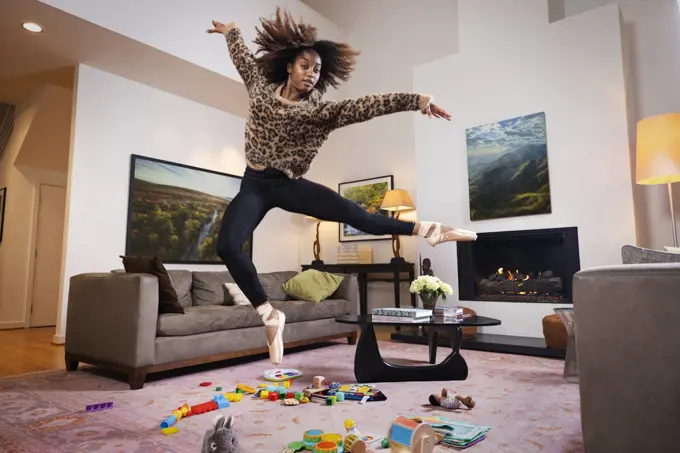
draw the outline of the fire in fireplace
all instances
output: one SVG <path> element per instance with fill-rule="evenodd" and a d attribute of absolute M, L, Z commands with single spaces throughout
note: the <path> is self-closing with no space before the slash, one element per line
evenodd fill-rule
<path fill-rule="evenodd" d="M 460 300 L 520 302 L 565 303 L 571 302 L 571 279 L 580 267 L 577 228 L 552 229 L 485 233 L 479 234 L 476 242 L 458 242 L 458 264 Z"/>

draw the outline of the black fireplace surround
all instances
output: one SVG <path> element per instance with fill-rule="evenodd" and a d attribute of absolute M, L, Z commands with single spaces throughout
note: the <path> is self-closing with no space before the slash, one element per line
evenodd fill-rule
<path fill-rule="evenodd" d="M 457 242 L 459 297 L 461 301 L 526 302 L 537 303 L 572 303 L 572 276 L 580 270 L 580 259 L 577 227 L 481 233 L 475 242 Z"/>

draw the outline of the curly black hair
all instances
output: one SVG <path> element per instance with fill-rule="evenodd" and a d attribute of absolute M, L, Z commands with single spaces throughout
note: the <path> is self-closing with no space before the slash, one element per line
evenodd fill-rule
<path fill-rule="evenodd" d="M 355 67 L 356 57 L 361 53 L 354 49 L 348 44 L 335 42 L 328 40 L 317 40 L 317 28 L 312 25 L 296 22 L 291 16 L 289 12 L 282 13 L 281 8 L 277 8 L 275 19 L 260 18 L 262 28 L 256 28 L 257 34 L 254 43 L 258 45 L 256 53 L 256 60 L 259 68 L 269 83 L 284 83 L 288 78 L 287 64 L 294 62 L 297 56 L 305 51 L 312 50 L 319 54 L 322 62 L 320 74 L 316 87 L 319 92 L 324 93 L 330 86 L 337 88 L 342 81 L 347 81 Z"/>

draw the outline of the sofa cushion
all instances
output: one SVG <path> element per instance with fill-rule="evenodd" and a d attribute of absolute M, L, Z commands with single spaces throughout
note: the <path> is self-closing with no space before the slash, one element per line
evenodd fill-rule
<path fill-rule="evenodd" d="M 229 272 L 225 271 L 195 271 L 193 274 L 193 286 L 192 291 L 193 305 L 198 306 L 221 305 L 230 300 L 230 296 L 223 285 L 225 283 L 233 283 L 234 281 Z"/>
<path fill-rule="evenodd" d="M 202 306 L 194 306 L 186 308 L 183 316 L 168 314 L 159 316 L 158 323 L 158 336 L 173 336 L 198 334 L 223 330 L 230 330 L 257 326 L 263 324 L 262 320 L 252 306 L 236 305 L 227 306 L 206 305 Z"/>
<path fill-rule="evenodd" d="M 335 318 L 349 314 L 349 304 L 346 300 L 340 299 L 327 299 L 321 302 L 313 303 L 302 301 L 270 301 L 271 305 L 285 313 L 286 317 L 286 324 L 330 318 Z"/>
<path fill-rule="evenodd" d="M 167 271 L 161 260 L 156 257 L 132 256 L 120 256 L 124 267 L 127 273 L 146 274 L 154 275 L 158 279 L 159 299 L 159 307 L 158 314 L 169 313 L 184 313 L 184 308 L 178 303 L 178 296 L 172 284 Z"/>
<path fill-rule="evenodd" d="M 292 300 L 292 298 L 287 295 L 283 288 L 284 283 L 299 274 L 295 271 L 280 271 L 278 272 L 260 273 L 258 276 L 259 281 L 270 300 Z"/>
<path fill-rule="evenodd" d="M 320 302 L 331 296 L 338 288 L 344 279 L 344 275 L 337 275 L 312 269 L 308 269 L 289 280 L 284 284 L 283 288 L 286 293 L 293 298 L 299 300 L 313 302 Z"/>
<path fill-rule="evenodd" d="M 254 327 L 263 325 L 262 319 L 251 305 L 207 305 L 187 307 L 184 315 L 164 314 L 159 316 L 157 334 L 159 336 L 176 336 L 191 335 L 226 330 Z M 349 313 L 349 304 L 346 300 L 329 299 L 319 303 L 312 303 L 300 301 L 271 301 L 272 305 L 286 313 L 286 324 L 339 317 Z"/>
<path fill-rule="evenodd" d="M 191 271 L 178 269 L 180 270 L 168 270 L 168 274 L 170 277 L 171 282 L 177 294 L 179 304 L 185 308 L 192 306 L 192 296 L 191 292 L 193 279 Z"/>

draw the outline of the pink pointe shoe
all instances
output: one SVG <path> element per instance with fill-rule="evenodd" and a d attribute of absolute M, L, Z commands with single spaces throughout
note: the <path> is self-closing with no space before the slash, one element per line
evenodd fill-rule
<path fill-rule="evenodd" d="M 448 231 L 442 232 L 443 225 L 440 223 L 422 221 L 417 234 L 425 238 L 432 247 L 444 242 L 455 241 L 474 241 L 478 238 L 476 233 L 468 230 L 454 228 Z"/>
<path fill-rule="evenodd" d="M 270 360 L 274 365 L 278 365 L 282 363 L 284 350 L 283 333 L 285 325 L 285 315 L 281 310 L 274 309 L 268 302 L 261 307 L 258 307 L 258 311 L 262 315 L 267 337 L 267 345 L 269 350 Z"/>

